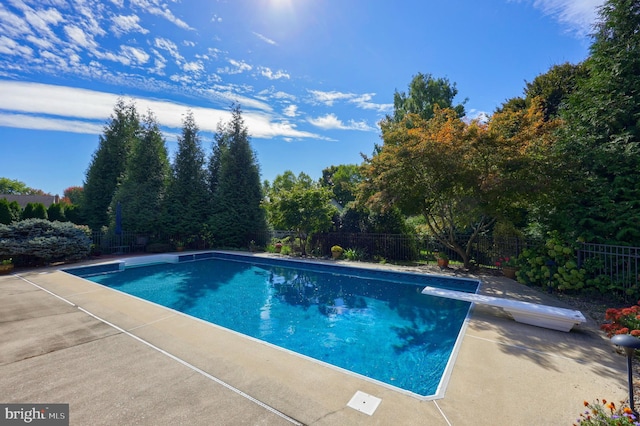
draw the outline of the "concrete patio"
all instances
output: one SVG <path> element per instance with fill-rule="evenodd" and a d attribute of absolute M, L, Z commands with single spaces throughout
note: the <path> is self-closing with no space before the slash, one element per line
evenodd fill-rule
<path fill-rule="evenodd" d="M 55 268 L 45 268 L 0 277 L 0 381 L 1 403 L 69 403 L 71 425 L 270 425 L 291 424 L 320 425 L 531 425 L 572 425 L 583 408 L 582 402 L 598 398 L 621 402 L 627 396 L 626 363 L 592 320 L 567 333 L 517 323 L 498 308 L 476 306 L 472 313 L 443 399 L 423 400 L 184 315 L 61 272 Z M 561 307 L 556 300 L 504 277 L 483 277 L 482 293 Z M 371 416 L 346 405 L 358 390 L 383 400 Z"/>

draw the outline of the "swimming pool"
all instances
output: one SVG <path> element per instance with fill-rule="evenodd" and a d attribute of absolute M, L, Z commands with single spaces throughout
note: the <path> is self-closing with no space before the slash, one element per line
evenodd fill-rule
<path fill-rule="evenodd" d="M 426 285 L 475 292 L 479 282 L 474 280 L 372 270 L 307 262 L 286 261 L 220 253 L 203 253 L 168 257 L 163 260 L 172 262 L 122 268 L 122 262 L 82 268 L 70 268 L 65 271 L 269 343 L 423 397 L 438 393 L 447 371 L 469 309 L 470 303 L 419 294 Z"/>

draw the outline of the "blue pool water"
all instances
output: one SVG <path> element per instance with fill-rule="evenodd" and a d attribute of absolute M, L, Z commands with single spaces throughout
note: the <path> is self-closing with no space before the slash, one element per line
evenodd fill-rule
<path fill-rule="evenodd" d="M 388 273 L 350 268 L 268 260 L 234 261 L 237 257 L 217 258 L 171 264 L 159 264 L 129 268 L 117 273 L 104 273 L 105 269 L 84 268 L 66 270 L 101 284 L 182 312 L 287 349 L 423 396 L 435 395 L 470 306 L 467 302 L 423 295 L 419 293 L 425 285 L 476 291 L 477 281 L 433 277 L 417 274 Z"/>

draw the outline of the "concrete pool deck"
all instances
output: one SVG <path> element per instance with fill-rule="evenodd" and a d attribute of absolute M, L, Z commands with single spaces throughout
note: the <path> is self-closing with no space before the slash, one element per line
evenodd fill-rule
<path fill-rule="evenodd" d="M 527 424 L 571 425 L 584 409 L 582 402 L 603 398 L 617 402 L 627 397 L 626 358 L 614 352 L 614 347 L 591 319 L 567 333 L 517 323 L 497 308 L 474 306 L 443 398 L 423 400 L 240 335 L 70 275 L 53 268 L 21 271 L 0 278 L 0 403 L 69 403 L 71 425 L 165 425 L 284 425 L 296 422 L 307 425 L 466 425 Z M 481 293 L 561 307 L 555 299 L 504 277 L 483 276 Z M 372 416 L 346 406 L 358 390 L 382 399 Z M 425 272 L 425 268 L 398 269 Z"/>

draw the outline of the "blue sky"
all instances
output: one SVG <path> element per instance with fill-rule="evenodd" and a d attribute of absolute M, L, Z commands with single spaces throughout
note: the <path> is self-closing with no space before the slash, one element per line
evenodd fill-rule
<path fill-rule="evenodd" d="M 231 101 L 240 102 L 264 179 L 270 180 L 287 169 L 319 178 L 323 169 L 331 165 L 361 163 L 360 152 L 369 155 L 381 138 L 377 122 L 391 111 L 394 91 L 405 91 L 412 77 L 419 72 L 449 79 L 459 89 L 458 101 L 469 98 L 465 106 L 469 119 L 493 112 L 505 99 L 522 94 L 524 85 L 556 64 L 585 60 L 591 40 L 588 35 L 602 0 L 458 0 L 452 1 L 402 0 L 1 0 L 0 5 L 0 176 L 21 181 L 28 186 L 58 195 L 70 186 L 82 186 L 91 159 L 118 96 L 134 100 L 140 113 L 151 109 L 161 123 L 170 157 L 174 155 L 184 113 L 191 108 L 201 131 L 202 144 L 208 156 L 217 123 L 228 120 Z"/>

